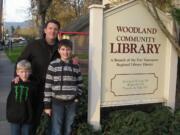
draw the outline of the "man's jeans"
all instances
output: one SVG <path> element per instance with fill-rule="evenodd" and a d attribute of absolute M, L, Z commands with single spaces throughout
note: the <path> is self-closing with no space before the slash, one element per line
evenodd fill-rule
<path fill-rule="evenodd" d="M 11 123 L 11 135 L 30 135 L 30 133 L 32 126 L 31 124 L 17 124 Z"/>
<path fill-rule="evenodd" d="M 77 104 L 76 102 L 73 102 L 64 104 L 63 103 L 57 104 L 53 103 L 52 106 L 52 130 L 51 135 L 70 135 L 72 131 L 72 127 L 76 112 L 76 108 Z"/>

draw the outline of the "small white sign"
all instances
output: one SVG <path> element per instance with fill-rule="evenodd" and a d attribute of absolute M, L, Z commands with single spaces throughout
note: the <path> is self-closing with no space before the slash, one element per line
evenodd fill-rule
<path fill-rule="evenodd" d="M 112 78 L 111 79 L 110 89 L 113 95 L 116 96 L 123 96 L 136 95 L 151 94 L 155 93 L 158 89 L 158 77 L 153 73 L 147 73 L 149 74 L 143 73 L 139 73 L 135 74 L 114 74 L 116 75 Z"/>

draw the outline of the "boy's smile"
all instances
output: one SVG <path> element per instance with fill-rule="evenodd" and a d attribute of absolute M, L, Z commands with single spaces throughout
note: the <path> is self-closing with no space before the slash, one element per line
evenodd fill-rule
<path fill-rule="evenodd" d="M 30 71 L 28 70 L 22 69 L 18 69 L 16 72 L 18 76 L 19 76 L 21 80 L 25 82 L 26 81 L 28 81 L 30 75 Z"/>
<path fill-rule="evenodd" d="M 72 49 L 69 47 L 64 46 L 62 45 L 58 50 L 59 55 L 60 53 L 61 60 L 66 61 L 70 59 L 68 58 L 70 58 L 72 53 Z"/>

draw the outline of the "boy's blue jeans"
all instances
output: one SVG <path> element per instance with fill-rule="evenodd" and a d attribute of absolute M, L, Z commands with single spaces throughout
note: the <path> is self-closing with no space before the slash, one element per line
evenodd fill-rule
<path fill-rule="evenodd" d="M 31 130 L 32 126 L 31 124 L 19 124 L 11 123 L 11 135 L 30 135 Z"/>
<path fill-rule="evenodd" d="M 76 102 L 73 102 L 64 104 L 63 103 L 57 104 L 53 103 L 52 106 L 52 127 L 51 131 L 52 129 L 51 135 L 70 135 L 72 131 L 72 127 L 74 120 L 76 112 L 77 103 Z"/>

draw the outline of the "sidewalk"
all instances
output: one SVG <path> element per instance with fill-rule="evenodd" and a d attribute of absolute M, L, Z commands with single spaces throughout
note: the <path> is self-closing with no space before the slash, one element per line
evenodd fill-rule
<path fill-rule="evenodd" d="M 9 124 L 6 120 L 6 102 L 7 96 L 9 92 L 10 88 L 10 83 L 12 79 L 14 71 L 14 66 L 6 56 L 7 55 L 3 52 L 5 51 L 0 51 L 0 129 L 1 135 L 10 135 L 10 129 Z"/>

